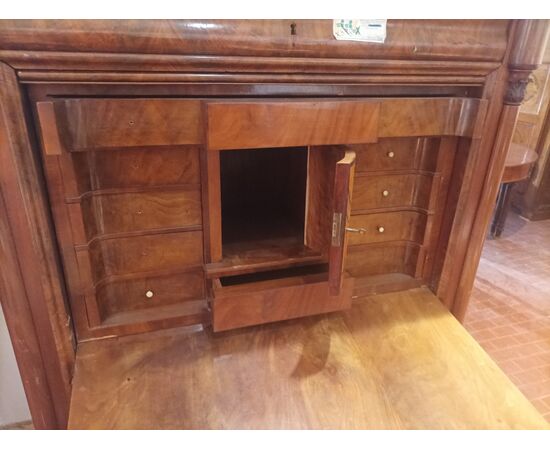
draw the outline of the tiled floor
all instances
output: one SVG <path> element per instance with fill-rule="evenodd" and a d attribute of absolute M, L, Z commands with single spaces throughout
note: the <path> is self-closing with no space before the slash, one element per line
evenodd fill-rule
<path fill-rule="evenodd" d="M 497 240 L 487 239 L 478 271 L 469 309 L 465 321 L 465 326 L 470 332 L 546 418 L 550 422 L 550 221 L 529 222 L 514 214 L 510 214 L 503 235 Z"/>

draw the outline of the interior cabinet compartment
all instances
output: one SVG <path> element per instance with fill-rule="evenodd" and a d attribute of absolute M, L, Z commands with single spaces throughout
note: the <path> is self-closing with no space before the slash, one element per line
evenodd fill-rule
<path fill-rule="evenodd" d="M 353 289 L 353 278 L 344 273 L 342 287 L 338 295 L 331 295 L 329 291 L 328 271 L 326 265 L 315 265 L 307 267 L 297 267 L 258 273 L 219 278 L 213 280 L 213 331 L 219 331 L 330 312 L 350 308 Z"/>
<path fill-rule="evenodd" d="M 219 171 L 209 172 L 209 179 L 215 187 L 219 175 L 219 194 L 211 209 L 220 211 L 219 226 L 211 236 L 220 238 L 221 260 L 206 265 L 206 274 L 211 280 L 211 302 L 213 318 L 213 329 L 217 331 L 339 310 L 349 307 L 351 301 L 353 280 L 343 269 L 347 239 L 345 230 L 351 209 L 350 200 L 353 184 L 355 153 L 338 146 L 303 147 L 295 147 L 214 151 L 213 161 L 219 161 Z"/>
<path fill-rule="evenodd" d="M 222 253 L 224 258 L 236 257 L 243 252 L 248 253 L 282 250 L 286 247 L 303 247 L 304 235 L 308 147 L 296 148 L 285 148 L 225 151 L 220 153 L 221 205 L 222 229 Z"/>
<path fill-rule="evenodd" d="M 334 188 L 334 167 L 316 164 L 320 152 L 303 146 L 295 147 L 238 150 L 227 150 L 219 152 L 220 166 L 219 176 L 220 182 L 221 260 L 208 264 L 206 271 L 209 278 L 287 267 L 319 263 L 327 260 L 328 255 L 332 214 L 332 192 Z M 327 147 L 323 152 L 323 158 L 335 165 L 337 160 L 343 153 Z M 322 181 L 325 185 L 321 193 L 316 186 Z M 324 206 L 322 211 L 316 208 L 321 202 Z"/>

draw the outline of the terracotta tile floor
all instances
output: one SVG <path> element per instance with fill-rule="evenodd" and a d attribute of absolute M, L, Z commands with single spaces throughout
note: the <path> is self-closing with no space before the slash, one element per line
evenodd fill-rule
<path fill-rule="evenodd" d="M 508 217 L 505 229 L 501 237 L 495 240 L 488 238 L 485 244 L 469 308 L 464 325 L 468 330 L 526 396 L 536 406 L 546 419 L 550 422 L 550 220 L 534 222 L 527 221 L 512 213 Z"/>

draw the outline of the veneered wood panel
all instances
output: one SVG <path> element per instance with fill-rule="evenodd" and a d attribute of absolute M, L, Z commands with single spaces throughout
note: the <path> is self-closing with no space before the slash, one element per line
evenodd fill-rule
<path fill-rule="evenodd" d="M 219 286 L 214 288 L 214 297 L 212 301 L 213 321 L 213 328 L 215 332 L 236 328 L 330 312 L 350 308 L 353 289 L 353 278 L 344 276 L 338 293 L 329 294 L 329 284 L 325 274 L 284 279 L 245 284 L 226 288 Z"/>
<path fill-rule="evenodd" d="M 356 176 L 354 185 L 352 206 L 354 211 L 359 211 L 368 209 L 398 207 L 416 207 L 428 210 L 433 175 L 417 174 L 412 174 L 390 175 L 378 175 L 372 174 L 364 176 Z"/>
<path fill-rule="evenodd" d="M 218 334 L 199 328 L 85 343 L 79 348 L 70 421 L 71 429 L 181 429 L 284 429 L 293 428 L 326 429 L 505 429 L 548 428 L 548 424 L 484 351 L 428 289 L 415 290 L 369 297 L 356 302 L 349 311 Z"/>
<path fill-rule="evenodd" d="M 474 129 L 478 112 L 483 110 L 486 100 L 482 100 L 467 98 L 420 98 L 418 99 L 386 99 L 381 103 L 380 110 L 379 137 L 426 136 L 473 136 L 475 132 L 482 131 Z"/>
<path fill-rule="evenodd" d="M 163 306 L 205 298 L 205 287 L 203 271 L 199 269 L 179 273 L 163 275 L 133 277 L 129 279 L 124 278 L 103 283 L 97 289 L 97 300 L 100 306 L 104 321 L 114 314 L 119 313 L 127 313 L 131 311 L 157 309 Z"/>
<path fill-rule="evenodd" d="M 352 215 L 349 222 L 349 226 L 353 228 L 361 228 L 365 229 L 365 233 L 351 233 L 349 237 L 349 246 L 362 244 L 405 240 L 422 243 L 426 220 L 426 214 L 410 211 L 400 211 L 398 212 L 387 212 L 368 214 Z"/>
<path fill-rule="evenodd" d="M 376 275 L 395 273 L 401 273 L 414 276 L 415 274 L 420 248 L 419 244 L 408 242 L 385 242 L 387 243 L 356 245 L 349 246 L 345 269 L 352 276 L 358 278 Z"/>
<path fill-rule="evenodd" d="M 255 102 L 207 102 L 207 147 L 211 150 L 301 146 L 308 145 L 324 145 L 375 142 L 377 137 L 379 101 L 351 100 L 270 101 L 264 100 Z"/>
<path fill-rule="evenodd" d="M 90 246 L 89 252 L 96 282 L 100 281 L 104 277 L 139 272 L 180 269 L 187 266 L 199 265 L 203 263 L 202 231 L 189 231 L 187 232 L 180 232 L 98 240 L 93 241 Z M 89 253 L 85 248 L 76 253 Z"/>
<path fill-rule="evenodd" d="M 376 143 L 350 146 L 357 153 L 357 172 L 388 170 L 403 170 L 416 168 L 417 164 L 417 155 L 420 150 L 420 142 L 419 138 L 408 138 L 387 138 L 381 139 Z"/>
<path fill-rule="evenodd" d="M 201 225 L 201 203 L 199 190 L 189 190 L 174 189 L 145 192 L 93 195 L 86 197 L 82 204 L 83 214 L 86 218 L 85 223 L 91 231 L 87 236 L 89 240 L 98 235 L 169 228 Z"/>
<path fill-rule="evenodd" d="M 217 20 L 203 19 L 198 20 L 150 20 L 144 21 L 122 20 L 2 20 L 0 28 L 0 48 L 5 49 L 18 49 L 28 53 L 32 50 L 38 50 L 55 52 L 55 61 L 64 57 L 57 52 L 67 52 L 70 59 L 73 52 L 104 52 L 110 54 L 120 54 L 130 61 L 134 55 L 151 54 L 155 55 L 154 64 L 140 64 L 138 70 L 152 70 L 165 55 L 193 55 L 210 63 L 213 55 L 235 55 L 236 60 L 269 56 L 284 60 L 292 68 L 292 60 L 299 57 L 329 58 L 335 62 L 342 58 L 357 58 L 362 61 L 367 57 L 373 61 L 382 60 L 405 62 L 418 60 L 439 61 L 491 61 L 500 62 L 504 56 L 508 36 L 509 20 L 389 20 L 386 42 L 382 46 L 378 43 L 341 41 L 334 39 L 331 20 Z M 225 65 L 223 70 L 242 71 L 242 66 L 233 67 Z M 297 34 L 291 35 L 291 26 L 294 22 Z M 170 65 L 164 71 L 169 70 L 174 66 Z"/>
<path fill-rule="evenodd" d="M 61 129 L 66 130 L 69 145 L 71 151 L 123 147 L 142 147 L 172 145 L 199 144 L 202 140 L 200 124 L 200 102 L 195 100 L 149 99 L 70 99 L 61 101 L 63 106 L 58 109 L 57 121 Z M 46 108 L 40 101 L 37 105 L 39 111 Z"/>
<path fill-rule="evenodd" d="M 343 158 L 337 162 L 335 171 L 333 204 L 331 245 L 329 252 L 329 290 L 331 295 L 339 295 L 344 279 L 344 268 L 347 249 L 348 238 L 347 225 L 350 217 L 355 168 L 356 158 L 355 152 L 346 149 L 345 153 Z"/>
<path fill-rule="evenodd" d="M 0 281 L 0 299 L 14 348 L 35 427 L 39 429 L 65 428 L 67 421 L 71 387 L 72 370 L 75 359 L 75 345 L 69 309 L 66 300 L 63 280 L 39 158 L 30 127 L 25 94 L 19 85 L 16 71 L 0 61 L 0 216 L 0 248 L 2 265 Z"/>
<path fill-rule="evenodd" d="M 82 186 L 81 194 L 91 190 L 98 190 L 128 188 L 141 188 L 157 186 L 188 184 L 195 184 L 198 188 L 200 181 L 200 170 L 199 147 L 191 147 L 138 149 L 133 148 L 115 149 L 108 151 L 100 151 L 72 153 L 71 158 L 74 163 L 74 169 L 77 179 L 88 179 L 89 183 Z M 66 172 L 72 170 L 67 167 Z"/>

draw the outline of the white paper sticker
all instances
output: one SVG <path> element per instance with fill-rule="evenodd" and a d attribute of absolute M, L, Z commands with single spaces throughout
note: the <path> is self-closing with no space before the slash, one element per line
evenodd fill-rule
<path fill-rule="evenodd" d="M 333 34 L 337 40 L 346 40 L 370 42 L 384 43 L 386 38 L 386 27 L 387 19 L 333 19 Z"/>

